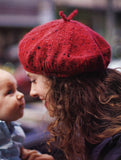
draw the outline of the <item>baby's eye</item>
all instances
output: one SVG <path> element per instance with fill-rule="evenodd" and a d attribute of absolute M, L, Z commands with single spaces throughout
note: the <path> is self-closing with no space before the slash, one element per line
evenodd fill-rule
<path fill-rule="evenodd" d="M 7 92 L 7 94 L 11 94 L 15 92 L 14 91 L 13 89 L 9 89 Z"/>

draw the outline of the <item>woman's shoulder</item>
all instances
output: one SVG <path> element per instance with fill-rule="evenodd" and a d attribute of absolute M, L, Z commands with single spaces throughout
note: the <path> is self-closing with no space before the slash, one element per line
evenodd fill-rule
<path fill-rule="evenodd" d="M 120 133 L 118 134 L 117 134 L 111 137 L 104 139 L 101 143 L 97 145 L 93 148 L 91 156 L 91 160 L 121 160 L 121 133 Z"/>

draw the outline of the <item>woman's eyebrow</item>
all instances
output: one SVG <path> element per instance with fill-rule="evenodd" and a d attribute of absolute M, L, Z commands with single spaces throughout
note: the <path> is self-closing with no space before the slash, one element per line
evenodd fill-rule
<path fill-rule="evenodd" d="M 36 76 L 34 75 L 30 75 L 32 74 L 27 73 L 27 77 L 31 79 L 36 78 Z"/>

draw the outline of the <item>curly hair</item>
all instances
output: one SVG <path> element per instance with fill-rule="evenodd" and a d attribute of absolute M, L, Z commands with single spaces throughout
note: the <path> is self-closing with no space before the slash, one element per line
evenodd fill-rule
<path fill-rule="evenodd" d="M 68 160 L 76 160 L 80 158 L 82 160 L 88 160 L 88 149 L 85 143 L 85 141 L 92 144 L 96 144 L 101 142 L 102 140 L 115 134 L 121 132 L 121 73 L 113 69 L 108 69 L 100 73 L 95 72 L 93 73 L 85 73 L 81 75 L 76 77 L 64 78 L 59 78 L 51 77 L 52 85 L 50 90 L 47 96 L 49 103 L 48 110 L 51 116 L 55 117 L 55 121 L 50 124 L 48 128 L 52 136 L 51 142 L 56 142 L 56 145 L 60 147 L 64 152 Z"/>

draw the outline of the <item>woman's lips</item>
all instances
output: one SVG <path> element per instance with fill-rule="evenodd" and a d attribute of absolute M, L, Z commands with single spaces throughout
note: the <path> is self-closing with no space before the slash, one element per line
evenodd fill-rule
<path fill-rule="evenodd" d="M 45 107 L 47 108 L 47 100 L 45 103 Z"/>

